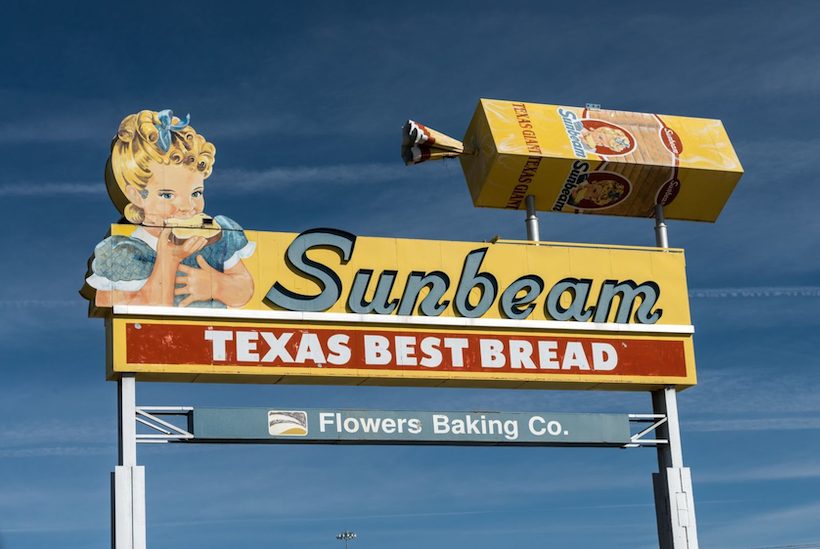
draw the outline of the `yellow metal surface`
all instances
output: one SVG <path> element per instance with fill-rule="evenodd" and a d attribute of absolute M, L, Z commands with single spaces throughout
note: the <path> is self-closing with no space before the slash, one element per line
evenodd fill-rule
<path fill-rule="evenodd" d="M 253 297 L 239 309 L 193 309 L 185 307 L 162 307 L 158 312 L 131 312 L 126 308 L 116 315 L 112 309 L 107 321 L 109 346 L 108 377 L 114 379 L 124 372 L 137 373 L 138 379 L 192 382 L 293 383 L 532 388 L 644 390 L 671 384 L 686 387 L 696 383 L 692 336 L 686 330 L 691 323 L 685 273 L 685 259 L 682 250 L 617 246 L 503 241 L 488 243 L 357 237 L 350 258 L 343 260 L 337 250 L 319 246 L 307 249 L 306 258 L 334 273 L 340 279 L 340 298 L 325 311 L 307 320 L 270 315 L 291 313 L 266 300 L 266 294 L 275 284 L 306 296 L 321 294 L 322 286 L 286 261 L 287 251 L 299 234 L 245 231 L 248 240 L 255 245 L 255 254 L 243 260 L 255 283 Z M 590 372 L 471 369 L 376 367 L 356 357 L 343 365 L 325 368 L 318 364 L 272 363 L 216 360 L 202 330 L 218 329 L 250 332 L 286 330 L 301 334 L 312 331 L 366 335 L 372 333 L 411 337 L 511 338 L 553 338 L 583 342 L 608 341 L 634 358 L 626 370 Z M 587 322 L 551 318 L 547 304 L 550 288 L 569 279 L 588 284 L 589 291 L 584 307 L 595 307 L 605 283 L 652 284 L 659 290 L 653 309 L 662 313 L 654 324 L 641 324 L 632 313 L 626 321 L 630 330 L 621 332 L 614 320 L 621 303 L 616 297 L 607 318 L 592 326 Z M 393 323 L 397 313 L 360 318 L 352 314 L 348 298 L 356 273 L 372 272 L 365 299 L 372 300 L 378 278 L 384 271 L 397 273 L 388 300 L 406 300 L 406 284 L 411 273 L 440 273 L 450 282 L 440 301 L 449 304 L 439 317 L 425 317 L 420 309 L 428 289 L 413 297 L 412 322 Z M 497 284 L 495 301 L 478 320 L 490 325 L 470 325 L 453 307 L 467 255 L 478 250 L 484 253 L 479 271 L 493 277 Z M 525 320 L 508 319 L 499 304 L 503 290 L 525 275 L 542 278 L 544 290 L 532 300 L 534 308 Z M 677 373 L 659 375 L 652 349 L 669 349 L 670 342 L 681 351 Z M 164 331 L 155 340 L 142 337 L 137 358 L 128 359 L 127 325 L 148 335 L 151 324 Z M 129 225 L 114 225 L 111 234 L 127 237 L 136 229 Z M 635 353 L 629 346 L 651 349 L 639 351 L 641 367 L 634 371 Z M 560 300 L 561 307 L 569 307 L 574 297 L 567 291 Z M 194 359 L 181 349 L 191 349 L 199 357 Z M 640 296 L 633 304 L 633 314 L 642 303 Z M 123 300 L 122 305 L 134 305 L 122 291 Z M 642 342 L 658 342 L 657 346 L 641 347 Z M 480 297 L 478 289 L 473 290 L 473 304 Z M 192 311 L 205 316 L 191 318 Z"/>
<path fill-rule="evenodd" d="M 266 329 L 309 330 L 311 326 L 302 323 L 241 320 L 208 320 L 176 319 L 164 317 L 115 317 L 106 328 L 114 346 L 107 373 L 108 379 L 118 379 L 122 373 L 135 373 L 139 381 L 155 381 L 241 383 L 262 383 L 403 386 L 491 387 L 496 388 L 598 390 L 648 390 L 674 384 L 683 389 L 697 384 L 692 335 L 628 334 L 628 340 L 679 342 L 683 344 L 686 363 L 686 376 L 651 376 L 567 374 L 554 374 L 543 371 L 535 373 L 515 373 L 501 372 L 483 373 L 430 370 L 397 370 L 393 369 L 290 367 L 228 365 L 215 363 L 167 364 L 148 364 L 129 362 L 126 351 L 126 324 L 200 325 L 216 329 L 222 327 L 258 329 L 261 325 Z M 481 329 L 464 327 L 452 328 L 436 327 L 436 332 L 460 335 L 479 332 L 482 336 L 505 335 L 533 336 L 533 332 L 526 330 Z M 343 326 L 343 330 L 367 332 L 377 328 L 379 332 L 412 333 L 423 334 L 430 329 L 372 324 L 359 326 L 347 324 Z M 580 341 L 593 337 L 593 334 L 567 331 L 554 334 Z M 312 327 L 333 328 L 333 323 L 313 323 Z"/>
<path fill-rule="evenodd" d="M 449 276 L 450 284 L 442 299 L 452 302 L 440 316 L 458 317 L 452 306 L 465 258 L 470 251 L 487 248 L 480 270 L 491 274 L 497 279 L 499 294 L 514 281 L 523 275 L 536 274 L 544 280 L 545 291 L 535 300 L 535 307 L 528 320 L 553 320 L 548 316 L 544 305 L 547 292 L 558 281 L 568 278 L 591 279 L 591 291 L 587 302 L 592 305 L 597 301 L 602 283 L 607 280 L 631 280 L 639 284 L 649 280 L 655 282 L 661 290 L 656 306 L 664 311 L 657 325 L 691 325 L 685 270 L 685 258 L 682 250 L 581 244 L 542 243 L 537 246 L 502 241 L 494 243 L 462 242 L 368 237 L 358 236 L 351 259 L 343 264 L 337 252 L 327 249 L 311 249 L 307 257 L 326 266 L 337 274 L 342 284 L 342 296 L 326 313 L 348 313 L 347 297 L 355 275 L 361 268 L 374 272 L 366 298 L 371 299 L 378 276 L 384 271 L 399 271 L 390 295 L 390 299 L 401 299 L 409 273 L 440 271 Z M 318 294 L 321 290 L 317 283 L 294 271 L 286 262 L 285 251 L 298 234 L 245 230 L 245 236 L 256 245 L 256 253 L 242 261 L 255 281 L 253 297 L 240 309 L 268 311 L 276 308 L 263 298 L 276 281 L 291 291 L 309 295 Z M 112 225 L 112 235 L 130 236 L 136 228 L 131 225 Z M 498 306 L 492 306 L 483 317 L 490 319 L 504 318 Z M 413 314 L 419 315 L 418 306 L 425 293 L 421 294 Z M 614 322 L 615 310 L 615 306 L 607 319 Z"/>
<path fill-rule="evenodd" d="M 460 157 L 474 204 L 481 207 L 523 209 L 526 194 L 535 195 L 538 210 L 643 217 L 652 217 L 656 201 L 664 205 L 666 218 L 705 221 L 715 221 L 744 171 L 720 120 L 604 110 L 482 99 L 464 138 L 465 154 Z M 588 167 L 580 169 L 581 180 L 572 174 L 585 162 Z M 569 201 L 560 201 L 562 190 Z M 568 126 L 578 126 L 577 135 Z"/>

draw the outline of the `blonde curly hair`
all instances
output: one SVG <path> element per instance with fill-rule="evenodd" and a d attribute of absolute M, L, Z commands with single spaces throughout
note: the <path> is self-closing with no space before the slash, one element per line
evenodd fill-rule
<path fill-rule="evenodd" d="M 170 144 L 165 152 L 159 143 L 161 122 L 157 111 L 145 110 L 125 117 L 120 124 L 116 136 L 112 139 L 111 153 L 106 163 L 105 176 L 106 184 L 111 200 L 129 222 L 139 225 L 145 219 L 143 210 L 128 200 L 125 189 L 130 186 L 143 193 L 152 173 L 149 168 L 151 161 L 166 165 L 176 164 L 187 166 L 208 178 L 212 172 L 215 156 L 215 147 L 190 126 L 186 125 L 180 129 L 170 129 Z M 171 120 L 175 126 L 180 126 L 180 118 L 174 116 Z"/>

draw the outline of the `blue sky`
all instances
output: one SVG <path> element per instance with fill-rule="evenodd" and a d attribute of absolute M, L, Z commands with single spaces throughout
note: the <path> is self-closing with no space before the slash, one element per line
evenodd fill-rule
<path fill-rule="evenodd" d="M 399 127 L 408 116 L 458 137 L 465 129 L 479 97 L 577 105 L 595 101 L 608 108 L 721 118 L 747 171 L 716 225 L 670 222 L 671 245 L 686 248 L 700 384 L 679 396 L 685 462 L 692 470 L 701 545 L 732 549 L 820 543 L 820 337 L 820 217 L 814 214 L 820 195 L 811 167 L 820 143 L 818 5 L 806 2 L 687 2 L 681 7 L 653 2 L 378 4 L 352 3 L 136 3 L 121 5 L 11 3 L 4 8 L 0 92 L 0 212 L 7 229 L 0 234 L 5 263 L 0 290 L 0 548 L 105 547 L 109 540 L 108 475 L 116 461 L 116 386 L 104 380 L 103 327 L 78 295 L 89 254 L 117 216 L 105 193 L 102 175 L 110 139 L 123 115 L 145 108 L 191 112 L 193 126 L 217 145 L 217 163 L 207 191 L 208 210 L 240 220 L 247 229 L 293 231 L 326 225 L 365 235 L 468 240 L 524 237 L 521 213 L 473 209 L 457 163 L 433 163 L 405 169 L 399 157 Z M 331 547 L 342 528 L 359 532 L 353 548 L 474 547 L 651 548 L 656 542 L 651 480 L 656 458 L 652 450 L 493 448 L 229 446 L 166 446 L 139 447 L 139 461 L 147 467 L 149 547 Z M 651 408 L 647 394 L 372 388 L 140 384 L 139 404 L 646 412 Z M 547 240 L 652 245 L 652 221 L 542 214 L 541 235 Z"/>

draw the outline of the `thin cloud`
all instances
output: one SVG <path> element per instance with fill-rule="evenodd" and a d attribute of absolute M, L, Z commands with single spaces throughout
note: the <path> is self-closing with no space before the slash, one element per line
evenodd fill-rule
<path fill-rule="evenodd" d="M 74 519 L 59 523 L 35 522 L 31 520 L 16 526 L 6 526 L 2 529 L 4 534 L 55 533 L 87 532 L 102 531 L 107 531 L 110 527 L 103 522 L 98 520 L 90 520 L 84 524 L 79 523 L 78 519 Z"/>
<path fill-rule="evenodd" d="M 448 502 L 491 500 L 500 505 L 506 502 L 517 502 L 549 493 L 571 493 L 623 489 L 639 483 L 642 477 L 609 467 L 601 468 L 581 479 L 570 475 L 560 478 L 523 478 L 512 473 L 500 473 L 489 466 L 464 467 L 457 478 L 449 477 L 443 472 L 393 467 L 394 459 L 380 459 L 376 456 L 407 455 L 381 451 L 371 455 L 373 462 L 370 468 L 362 470 L 353 464 L 360 462 L 349 453 L 351 461 L 339 460 L 335 465 L 357 471 L 352 477 L 338 478 L 333 471 L 309 463 L 286 460 L 277 466 L 288 471 L 287 477 L 273 476 L 249 464 L 249 471 L 259 470 L 257 474 L 238 475 L 228 471 L 218 474 L 222 482 L 206 486 L 192 481 L 205 471 L 200 467 L 188 468 L 177 480 L 192 486 L 185 498 L 194 499 L 203 496 L 197 515 L 204 520 L 245 519 L 263 516 L 287 518 L 309 514 L 325 516 L 345 507 L 349 498 L 358 499 L 357 511 L 363 515 L 381 515 L 386 508 L 395 507 L 395 494 L 402 494 L 401 500 L 406 512 Z M 276 507 L 271 494 L 297 494 L 301 496 L 285 509 Z M 243 493 L 242 500 L 229 507 L 224 504 L 235 493 Z M 377 492 L 369 491 L 364 487 L 377 484 L 382 488 Z M 168 506 L 176 506 L 177 495 L 165 501 Z M 328 491 L 326 486 L 336 486 L 335 490 Z M 304 478 L 310 478 L 312 482 L 305 484 Z M 217 463 L 211 469 L 220 469 Z"/>
<path fill-rule="evenodd" d="M 765 547 L 755 547 L 752 549 L 816 549 L 820 548 L 820 541 L 814 543 L 802 543 L 799 545 L 791 545 L 793 544 L 785 545 L 768 545 Z"/>
<path fill-rule="evenodd" d="M 0 125 L 0 143 L 17 145 L 27 143 L 76 143 L 80 141 L 97 141 L 104 144 L 115 132 L 117 122 L 112 126 L 108 119 L 103 116 L 98 116 L 92 121 L 88 119 L 88 114 L 59 116 L 52 112 L 44 115 L 38 120 L 27 119 L 23 122 L 17 120 Z"/>
<path fill-rule="evenodd" d="M 741 419 L 697 420 L 683 422 L 688 431 L 708 432 L 760 431 L 807 430 L 820 429 L 820 417 L 804 417 L 802 418 L 775 418 Z"/>
<path fill-rule="evenodd" d="M 422 176 L 427 179 L 450 175 L 447 170 L 418 168 L 408 169 L 398 161 L 394 163 L 367 163 L 314 166 L 278 167 L 260 170 L 230 169 L 217 170 L 209 181 L 219 192 L 279 191 L 293 187 L 303 187 L 313 185 L 369 185 L 415 179 Z M 49 182 L 21 182 L 0 184 L 0 197 L 32 197 L 79 195 L 104 195 L 104 184 L 99 183 Z"/>
<path fill-rule="evenodd" d="M 102 455 L 110 455 L 114 453 L 113 447 L 98 447 L 70 446 L 68 447 L 49 447 L 27 448 L 0 449 L 0 459 L 5 458 L 20 458 L 43 457 L 64 457 Z"/>
<path fill-rule="evenodd" d="M 751 287 L 729 288 L 699 289 L 693 289 L 689 291 L 689 298 L 710 299 L 745 298 L 794 297 L 820 297 L 820 287 L 804 286 L 806 287 Z"/>
<path fill-rule="evenodd" d="M 806 461 L 793 461 L 791 462 L 779 463 L 758 467 L 699 473 L 697 477 L 697 482 L 710 483 L 726 483 L 760 481 L 773 481 L 807 479 L 820 479 L 820 464 Z"/>
<path fill-rule="evenodd" d="M 113 440 L 116 435 L 113 427 L 102 421 L 85 421 L 82 425 L 78 425 L 74 422 L 53 420 L 39 423 L 30 422 L 22 423 L 18 422 L 8 427 L 0 428 L 1 452 L 9 452 L 9 456 L 17 451 L 24 452 L 29 451 L 44 452 L 50 451 L 46 444 L 70 443 L 59 448 L 88 448 L 105 440 Z"/>
<path fill-rule="evenodd" d="M 681 394 L 681 401 L 694 414 L 698 414 L 700 419 L 686 421 L 687 428 L 703 432 L 730 431 L 735 429 L 747 431 L 777 429 L 789 426 L 794 430 L 798 428 L 815 428 L 820 417 L 820 385 L 817 380 L 800 372 L 782 372 L 773 377 L 769 369 L 762 369 L 754 362 L 747 362 L 743 368 L 729 368 L 721 370 L 710 368 L 709 363 L 701 364 L 698 386 Z M 770 413 L 768 418 L 759 418 L 761 409 Z M 762 364 L 769 365 L 767 356 L 758 357 Z M 728 355 L 721 360 L 731 360 L 735 355 Z M 711 419 L 717 413 L 724 419 Z M 726 387 L 731 387 L 733 391 L 727 391 Z"/>
<path fill-rule="evenodd" d="M 27 182 L 17 182 L 8 184 L 0 185 L 0 197 L 51 196 L 99 194 L 103 191 L 104 186 L 100 183 L 49 183 Z"/>
<path fill-rule="evenodd" d="M 410 512 L 383 514 L 369 514 L 335 515 L 330 514 L 289 516 L 271 516 L 214 518 L 188 520 L 156 521 L 157 526 L 192 526 L 202 524 L 212 524 L 251 523 L 260 522 L 264 523 L 273 522 L 325 522 L 345 520 L 363 520 L 409 518 L 439 517 L 446 516 L 499 515 L 499 510 L 478 510 L 476 511 L 443 511 L 421 512 Z"/>
<path fill-rule="evenodd" d="M 285 188 L 315 184 L 328 184 L 339 185 L 388 183 L 419 176 L 419 170 L 412 171 L 397 162 L 389 163 L 341 164 L 321 166 L 276 167 L 263 170 L 253 170 L 231 169 L 216 172 L 213 179 L 219 190 L 228 192 L 239 191 L 244 192 L 258 190 L 281 190 Z"/>
<path fill-rule="evenodd" d="M 86 303 L 79 300 L 0 300 L 0 308 L 54 308 L 73 307 L 83 305 Z"/>
<path fill-rule="evenodd" d="M 723 520 L 719 526 L 703 531 L 701 538 L 704 545 L 729 549 L 734 548 L 748 548 L 753 541 L 758 549 L 766 549 L 760 543 L 768 544 L 769 549 L 773 549 L 779 546 L 771 543 L 780 543 L 780 548 L 801 547 L 795 544 L 781 545 L 786 540 L 804 538 L 816 535 L 816 520 L 820 513 L 820 502 L 814 501 L 807 504 L 777 509 L 755 514 L 746 514 L 736 520 Z"/>

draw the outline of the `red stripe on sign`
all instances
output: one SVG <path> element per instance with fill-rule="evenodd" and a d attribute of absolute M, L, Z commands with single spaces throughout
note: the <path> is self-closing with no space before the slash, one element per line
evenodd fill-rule
<path fill-rule="evenodd" d="M 321 368 L 325 371 L 340 368 L 397 371 L 435 371 L 485 373 L 567 374 L 681 377 L 687 375 L 683 342 L 672 340 L 642 340 L 617 337 L 564 337 L 478 333 L 459 334 L 430 331 L 421 332 L 401 331 L 285 328 L 128 323 L 126 327 L 126 359 L 128 364 L 181 364 L 245 366 L 280 368 Z"/>

